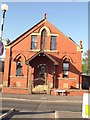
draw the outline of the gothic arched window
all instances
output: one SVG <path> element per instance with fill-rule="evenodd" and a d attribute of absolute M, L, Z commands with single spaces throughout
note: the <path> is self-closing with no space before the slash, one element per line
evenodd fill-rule
<path fill-rule="evenodd" d="M 47 33 L 45 29 L 43 29 L 41 33 L 41 49 L 45 49 L 46 51 L 47 43 Z"/>
<path fill-rule="evenodd" d="M 22 74 L 22 64 L 21 57 L 19 57 L 17 61 L 16 72 L 16 74 L 17 76 L 21 76 Z"/>
<path fill-rule="evenodd" d="M 63 63 L 63 78 L 66 78 L 64 77 L 68 78 L 69 76 L 69 62 L 65 61 Z"/>

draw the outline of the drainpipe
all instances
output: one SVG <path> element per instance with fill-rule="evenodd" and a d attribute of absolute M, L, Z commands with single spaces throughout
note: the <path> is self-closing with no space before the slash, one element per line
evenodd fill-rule
<path fill-rule="evenodd" d="M 27 83 L 26 87 L 28 88 L 28 77 L 29 67 L 29 63 L 27 66 Z"/>
<path fill-rule="evenodd" d="M 54 66 L 54 71 L 53 76 L 54 86 L 54 90 L 55 88 L 55 63 Z"/>

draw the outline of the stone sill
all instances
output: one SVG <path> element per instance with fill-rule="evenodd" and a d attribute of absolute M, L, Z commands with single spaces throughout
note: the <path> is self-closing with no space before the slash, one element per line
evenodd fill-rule
<path fill-rule="evenodd" d="M 43 50 L 46 52 L 52 52 L 57 53 L 59 51 L 55 50 Z M 30 52 L 39 52 L 41 50 L 39 49 L 31 50 L 30 48 Z"/>
<path fill-rule="evenodd" d="M 4 88 L 11 89 L 19 89 L 28 90 L 28 88 L 24 88 L 18 87 L 7 87 L 3 86 Z"/>
<path fill-rule="evenodd" d="M 58 78 L 58 80 L 76 80 L 76 78 Z"/>
<path fill-rule="evenodd" d="M 27 78 L 27 76 L 8 76 L 11 78 Z"/>
<path fill-rule="evenodd" d="M 30 48 L 30 52 L 39 52 L 41 50 L 39 49 L 31 50 Z"/>
<path fill-rule="evenodd" d="M 56 52 L 57 53 L 59 51 L 55 50 L 43 50 L 46 52 Z"/>

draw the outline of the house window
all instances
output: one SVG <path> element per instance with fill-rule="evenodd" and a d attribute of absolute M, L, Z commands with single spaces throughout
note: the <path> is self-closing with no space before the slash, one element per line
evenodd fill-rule
<path fill-rule="evenodd" d="M 51 50 L 56 50 L 56 38 L 57 37 L 53 36 L 51 38 Z"/>
<path fill-rule="evenodd" d="M 46 51 L 47 45 L 47 33 L 45 29 L 43 29 L 41 35 L 41 49 L 45 49 Z"/>
<path fill-rule="evenodd" d="M 22 64 L 21 59 L 20 57 L 17 61 L 17 67 L 16 72 L 16 76 L 21 76 L 22 74 Z"/>
<path fill-rule="evenodd" d="M 37 36 L 32 36 L 31 41 L 31 49 L 37 49 Z"/>
<path fill-rule="evenodd" d="M 63 65 L 63 78 L 67 77 L 68 79 L 69 71 L 69 63 L 65 62 L 67 63 L 64 62 Z"/>

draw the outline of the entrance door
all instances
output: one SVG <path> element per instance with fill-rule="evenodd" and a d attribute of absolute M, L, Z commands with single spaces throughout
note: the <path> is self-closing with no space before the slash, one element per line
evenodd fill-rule
<path fill-rule="evenodd" d="M 46 85 L 47 84 L 48 70 L 48 66 L 47 68 L 46 64 L 39 64 L 37 67 L 37 78 L 35 80 L 35 86 L 38 85 Z"/>

